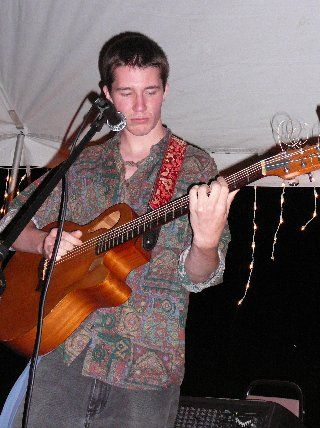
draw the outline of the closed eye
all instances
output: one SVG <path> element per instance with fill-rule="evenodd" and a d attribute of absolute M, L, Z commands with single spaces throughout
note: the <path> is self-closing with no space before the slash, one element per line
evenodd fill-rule
<path fill-rule="evenodd" d="M 147 88 L 146 89 L 146 93 L 149 95 L 154 95 L 158 93 L 160 89 L 160 87 L 158 86 L 152 86 Z"/>
<path fill-rule="evenodd" d="M 149 95 L 154 95 L 159 91 L 155 90 L 148 90 L 147 93 Z"/>
<path fill-rule="evenodd" d="M 126 97 L 130 96 L 132 93 L 131 91 L 121 91 L 120 94 L 121 96 Z"/>

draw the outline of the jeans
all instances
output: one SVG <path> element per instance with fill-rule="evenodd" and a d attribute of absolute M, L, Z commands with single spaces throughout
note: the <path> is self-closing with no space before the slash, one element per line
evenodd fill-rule
<path fill-rule="evenodd" d="M 79 427 L 94 428 L 170 428 L 174 426 L 178 405 L 180 388 L 177 384 L 164 389 L 143 391 L 129 390 L 109 385 L 99 380 L 81 375 L 84 356 L 79 356 L 69 367 L 63 363 L 60 351 L 54 351 L 41 359 L 37 369 L 28 421 L 28 428 L 75 428 Z M 13 428 L 21 428 L 24 403 L 21 403 L 13 424 Z"/>

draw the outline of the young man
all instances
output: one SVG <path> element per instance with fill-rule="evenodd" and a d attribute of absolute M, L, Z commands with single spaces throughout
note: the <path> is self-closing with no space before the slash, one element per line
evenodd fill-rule
<path fill-rule="evenodd" d="M 30 427 L 127 427 L 132 428 L 173 427 L 177 410 L 180 386 L 184 372 L 184 331 L 187 312 L 189 291 L 199 291 L 221 281 L 224 268 L 224 257 L 229 239 L 226 223 L 230 204 L 234 196 L 223 179 L 219 178 L 209 186 L 205 184 L 193 185 L 189 191 L 190 217 L 183 216 L 162 227 L 150 261 L 130 272 L 126 281 L 132 290 L 132 296 L 121 306 L 101 309 L 92 313 L 72 335 L 59 348 L 42 358 L 37 370 L 29 421 Z M 127 119 L 127 126 L 111 140 L 102 145 L 87 147 L 68 173 L 69 195 L 67 219 L 79 224 L 87 224 L 112 205 L 121 202 L 127 203 L 140 215 L 148 211 L 148 204 L 155 188 L 162 161 L 172 136 L 171 131 L 163 126 L 161 119 L 162 104 L 168 93 L 168 61 L 162 49 L 153 41 L 140 33 L 124 33 L 112 39 L 100 53 L 100 69 L 104 94 Z M 56 228 L 47 233 L 41 230 L 43 226 L 57 219 L 60 193 L 58 187 L 44 204 L 14 244 L 16 250 L 43 254 L 47 259 L 51 257 L 56 233 Z M 192 183 L 206 183 L 217 174 L 215 163 L 204 151 L 188 144 L 174 190 L 173 198 L 186 194 Z M 64 231 L 58 253 L 58 259 L 81 243 L 81 231 L 76 230 L 70 233 Z M 13 203 L 8 219 L 25 200 L 23 194 Z M 22 405 L 13 426 L 21 427 Z M 33 186 L 24 193 L 32 193 Z"/>

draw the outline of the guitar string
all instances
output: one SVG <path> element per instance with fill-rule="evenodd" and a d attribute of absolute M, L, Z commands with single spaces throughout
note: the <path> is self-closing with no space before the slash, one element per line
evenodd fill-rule
<path fill-rule="evenodd" d="M 174 212 L 180 209 L 186 209 L 190 197 L 186 195 L 152 212 L 140 216 L 126 224 L 113 228 L 104 234 L 90 239 L 80 246 L 76 247 L 61 258 L 56 264 L 58 264 L 71 259 L 97 246 L 98 241 L 103 247 L 111 243 L 111 241 L 118 239 L 122 235 L 122 243 L 129 240 L 129 234 L 138 228 L 138 236 L 140 233 L 139 227 L 146 224 L 146 220 L 150 222 L 157 221 L 162 217 L 167 215 L 171 210 L 174 218 Z M 267 165 L 272 161 L 274 163 L 279 161 L 289 160 L 299 152 L 302 154 L 315 149 L 311 148 L 307 149 L 300 149 L 294 153 L 286 152 L 282 152 L 276 155 L 258 162 L 225 178 L 225 179 L 229 185 L 234 185 L 236 181 L 247 180 L 249 183 L 249 178 L 256 173 L 261 171 L 262 161 Z M 304 160 L 301 157 L 295 161 L 298 162 Z M 314 155 L 314 157 L 319 159 L 319 155 Z M 304 159 L 312 158 L 312 156 L 309 156 Z M 123 238 L 126 233 L 127 239 Z"/>
<path fill-rule="evenodd" d="M 91 238 L 83 243 L 80 247 L 76 247 L 61 258 L 56 264 L 67 259 L 72 258 L 82 253 L 95 247 L 100 240 L 101 245 L 106 244 L 111 241 L 116 239 L 121 235 L 128 235 L 136 229 L 138 229 L 138 234 L 140 234 L 139 229 L 142 225 L 145 225 L 146 221 L 143 219 L 147 219 L 151 222 L 154 221 L 158 221 L 160 217 L 164 215 L 168 215 L 169 210 L 168 207 L 171 206 L 171 211 L 173 212 L 179 209 L 185 209 L 188 205 L 188 196 L 186 196 L 179 199 L 180 200 L 173 201 L 165 207 L 160 207 L 157 211 L 157 215 L 153 212 L 147 213 L 131 221 L 129 225 L 127 224 L 121 225 L 108 231 L 104 234 Z M 127 240 L 129 240 L 129 236 L 127 236 Z M 131 239 L 134 237 L 133 235 Z"/>
<path fill-rule="evenodd" d="M 136 228 L 139 224 L 145 224 L 145 219 L 153 221 L 158 219 L 159 215 L 165 214 L 171 210 L 175 208 L 182 208 L 185 202 L 187 202 L 187 196 L 184 202 L 181 198 L 168 204 L 164 207 L 160 207 L 156 212 L 157 216 L 154 218 L 154 212 L 149 213 L 146 215 L 141 216 L 136 219 L 132 228 Z M 246 169 L 248 174 L 244 174 L 243 171 L 234 174 L 228 177 L 226 177 L 226 181 L 231 183 L 235 181 L 236 177 L 241 178 L 247 178 L 251 174 L 257 172 L 261 169 L 261 165 L 262 164 L 258 163 Z M 113 229 L 110 231 L 108 231 L 108 235 L 113 238 L 117 237 L 118 232 L 129 232 L 130 228 L 125 224 Z M 278 157 L 277 161 L 280 160 L 285 156 L 282 154 L 278 155 L 280 156 L 270 158 L 274 161 Z M 180 206 L 176 207 L 173 205 L 177 205 L 177 203 L 180 203 Z M 101 239 L 102 235 L 98 238 Z M 132 224 L 134 222 L 129 222 Z M 268 161 L 268 159 L 265 160 Z"/>
<path fill-rule="evenodd" d="M 108 244 L 105 238 L 109 238 L 109 243 L 112 239 L 114 240 L 119 238 L 119 236 L 125 232 L 128 234 L 138 227 L 138 234 L 140 233 L 139 228 L 141 224 L 145 224 L 145 218 L 148 218 L 148 214 L 143 216 L 139 217 L 134 221 L 130 222 L 131 226 L 126 225 L 122 225 L 109 231 L 105 235 L 101 235 L 98 237 L 93 238 L 85 242 L 82 246 L 78 247 L 74 250 L 69 252 L 69 257 L 64 256 L 64 261 L 86 251 L 92 247 L 92 243 L 95 246 L 97 241 L 100 241 L 102 246 Z M 256 172 L 260 169 L 261 163 L 259 162 L 247 168 L 240 172 L 233 174 L 225 179 L 234 182 L 236 177 L 247 178 L 250 173 Z M 269 159 L 265 159 L 266 164 L 270 159 L 274 162 L 274 161 L 286 159 L 293 156 L 292 154 L 280 153 L 279 155 L 272 157 Z M 162 209 L 157 210 L 157 216 L 155 219 L 151 214 L 151 221 L 158 220 L 164 210 L 165 215 L 168 211 L 168 205 L 165 206 L 165 209 L 161 210 Z M 188 197 L 184 197 L 185 201 L 181 201 L 181 199 L 175 201 L 171 204 L 173 209 L 178 208 L 173 205 L 178 201 L 180 209 L 184 207 L 184 202 L 188 202 Z M 246 175 L 243 171 L 247 171 Z M 159 212 L 161 213 L 159 216 Z M 127 238 L 128 241 L 128 235 Z"/>
<path fill-rule="evenodd" d="M 282 152 L 279 154 L 275 156 L 265 159 L 264 161 L 267 166 L 270 162 L 275 163 L 273 162 L 288 160 L 288 161 L 292 163 L 292 160 L 290 161 L 290 158 L 294 157 L 297 153 L 299 151 L 295 151 L 295 153 Z M 309 155 L 304 158 L 300 156 L 299 159 L 293 160 L 293 161 L 297 162 L 301 162 L 302 160 L 306 160 L 311 158 L 317 158 L 319 163 L 319 158 L 320 154 L 318 155 L 314 154 L 313 156 L 311 155 L 312 156 Z M 245 169 L 229 177 L 240 176 L 246 169 Z M 305 154 L 307 152 L 311 150 L 312 152 L 315 148 L 307 148 L 309 149 L 304 149 L 303 153 Z M 300 154 L 302 154 L 301 149 L 299 149 Z M 249 166 L 248 170 L 252 170 Z M 253 167 L 254 167 L 258 164 L 254 164 Z M 259 166 L 262 165 L 260 161 Z M 228 182 L 227 178 L 226 179 Z"/>
<path fill-rule="evenodd" d="M 161 216 L 168 214 L 172 210 L 174 213 L 174 210 L 182 209 L 187 207 L 189 197 L 187 195 L 183 197 L 170 203 L 163 207 L 161 207 L 156 211 L 156 215 L 155 217 L 154 212 L 150 212 L 131 221 L 129 226 L 126 224 L 122 225 L 110 230 L 103 235 L 96 237 L 90 239 L 80 246 L 71 251 L 61 258 L 61 262 L 74 257 L 94 247 L 99 240 L 102 245 L 107 243 L 106 238 L 108 238 L 109 242 L 113 239 L 119 238 L 120 235 L 126 233 L 128 234 L 142 225 L 145 225 L 145 219 L 152 221 L 158 221 Z M 256 172 L 259 168 L 261 171 L 261 167 L 257 168 L 257 164 L 246 169 Z M 233 177 L 242 175 L 238 173 L 230 177 L 230 181 L 234 181 Z M 249 174 L 243 175 L 244 179 Z M 60 262 L 58 260 L 57 264 Z"/>
<path fill-rule="evenodd" d="M 145 219 L 148 219 L 148 215 L 137 217 L 136 221 L 130 222 L 131 226 L 126 225 L 122 225 L 107 232 L 107 234 L 88 240 L 83 246 L 77 248 L 78 251 L 73 251 L 72 257 L 76 256 L 79 252 L 82 253 L 91 247 L 91 244 L 95 244 L 96 242 L 100 240 L 102 246 L 107 244 L 107 241 L 103 238 L 109 238 L 109 243 L 113 238 L 113 240 L 118 239 L 120 235 L 126 232 L 128 235 L 130 231 L 140 227 L 141 223 L 145 225 Z M 231 182 L 235 182 L 235 177 L 246 178 L 251 174 L 258 171 L 260 168 L 261 163 L 257 163 L 246 169 L 240 172 L 234 174 L 226 178 Z M 271 158 L 273 162 L 277 160 L 281 160 L 286 159 L 293 156 L 292 154 L 282 153 L 278 155 Z M 155 219 L 151 214 L 151 219 L 148 221 L 158 220 L 162 213 L 163 210 L 165 215 L 168 211 L 168 205 L 162 210 L 157 210 L 157 216 Z M 186 196 L 185 201 L 178 200 L 180 207 L 175 207 L 173 203 L 171 208 L 180 208 L 180 209 L 184 207 L 184 202 L 187 202 L 188 198 Z M 266 164 L 269 159 L 268 159 L 265 160 Z M 139 228 L 137 233 L 140 233 Z M 247 173 L 243 174 L 245 170 Z M 71 251 L 69 254 L 71 258 Z M 178 201 L 174 201 L 175 204 Z"/>

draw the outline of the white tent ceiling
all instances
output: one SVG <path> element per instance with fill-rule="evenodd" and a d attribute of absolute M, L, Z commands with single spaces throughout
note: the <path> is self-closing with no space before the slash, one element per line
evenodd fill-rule
<path fill-rule="evenodd" d="M 114 34 L 127 30 L 143 32 L 155 39 L 166 51 L 171 65 L 170 94 L 164 106 L 164 121 L 175 133 L 213 153 L 221 170 L 256 153 L 261 154 L 275 144 L 269 120 L 278 112 L 286 112 L 290 117 L 312 125 L 318 121 L 316 110 L 319 103 L 320 73 L 320 46 L 318 34 L 320 27 L 320 3 L 316 0 L 225 0 L 161 0 L 0 0 L 0 165 L 11 165 L 17 136 L 22 130 L 25 135 L 22 162 L 33 165 L 46 165 L 54 156 L 78 109 L 82 106 L 71 128 L 70 132 L 79 124 L 91 105 L 86 96 L 93 91 L 99 93 L 99 76 L 97 62 L 100 49 L 106 40 Z M 265 178 L 261 185 L 279 185 L 282 180 Z M 316 185 L 320 185 L 320 178 L 316 174 Z M 301 178 L 301 184 L 308 185 L 307 180 Z"/>

